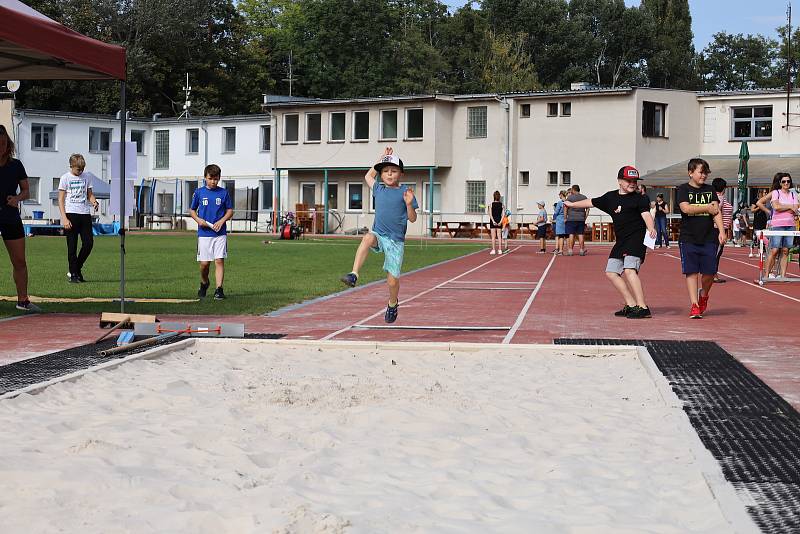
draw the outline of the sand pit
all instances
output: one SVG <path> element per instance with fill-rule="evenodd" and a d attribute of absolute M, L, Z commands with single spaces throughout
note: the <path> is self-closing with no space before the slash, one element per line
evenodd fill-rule
<path fill-rule="evenodd" d="M 681 409 L 667 405 L 633 349 L 506 347 L 476 350 L 415 345 L 413 350 L 343 343 L 325 344 L 199 340 L 154 359 L 137 359 L 111 369 L 91 372 L 76 380 L 55 384 L 39 393 L 0 401 L 0 523 L 4 534 L 59 532 L 302 533 L 518 532 L 523 533 L 641 533 L 734 532 L 703 476 L 703 461 L 694 453 Z"/>

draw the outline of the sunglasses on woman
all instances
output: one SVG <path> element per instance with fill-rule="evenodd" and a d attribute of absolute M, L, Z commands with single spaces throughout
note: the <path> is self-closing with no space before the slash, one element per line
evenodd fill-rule
<path fill-rule="evenodd" d="M 780 183 L 782 184 L 786 183 L 790 184 L 793 182 L 790 180 L 781 180 Z"/>

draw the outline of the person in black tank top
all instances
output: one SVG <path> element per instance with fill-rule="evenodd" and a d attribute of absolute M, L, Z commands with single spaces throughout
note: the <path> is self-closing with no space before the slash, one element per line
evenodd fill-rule
<path fill-rule="evenodd" d="M 502 223 L 504 207 L 501 201 L 501 196 L 499 191 L 495 191 L 493 194 L 493 201 L 488 208 L 488 212 L 490 219 L 489 223 L 491 240 L 491 249 L 490 254 L 501 254 L 504 249 L 502 241 Z M 495 249 L 495 243 L 497 239 L 497 246 Z"/>

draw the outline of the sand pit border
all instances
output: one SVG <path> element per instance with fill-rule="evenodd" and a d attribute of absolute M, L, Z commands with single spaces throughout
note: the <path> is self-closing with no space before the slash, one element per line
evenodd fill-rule
<path fill-rule="evenodd" d="M 488 349 L 498 351 L 534 351 L 550 355 L 570 357 L 607 357 L 613 355 L 636 356 L 653 382 L 666 406 L 680 412 L 681 430 L 688 446 L 697 461 L 698 466 L 723 515 L 730 524 L 733 532 L 740 534 L 755 534 L 761 531 L 747 512 L 744 502 L 739 498 L 734 487 L 726 480 L 718 463 L 702 443 L 682 408 L 683 403 L 674 392 L 645 347 L 619 345 L 611 346 L 526 344 L 464 343 L 432 342 L 434 343 L 415 343 L 414 350 L 476 352 Z M 68 374 L 57 378 L 0 395 L 0 400 L 9 399 L 24 394 L 36 394 L 57 383 L 76 380 L 86 374 L 100 370 L 106 370 L 138 359 L 155 359 L 173 351 L 186 349 L 197 344 L 210 345 L 221 343 L 230 343 L 231 339 L 186 339 L 176 343 L 159 347 Z M 338 349 L 409 351 L 409 344 L 401 342 L 347 341 L 236 339 L 238 345 L 262 345 L 266 343 L 279 346 L 318 348 L 322 346 Z"/>

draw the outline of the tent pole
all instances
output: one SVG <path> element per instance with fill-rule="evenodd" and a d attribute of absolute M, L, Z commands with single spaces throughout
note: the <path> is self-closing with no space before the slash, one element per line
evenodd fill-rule
<path fill-rule="evenodd" d="M 125 184 L 126 172 L 125 168 L 126 158 L 126 146 L 125 142 L 126 132 L 126 85 L 125 81 L 121 81 L 120 92 L 120 135 L 121 139 L 120 148 L 120 170 L 119 183 L 120 189 L 119 193 L 120 197 L 119 205 L 120 209 L 120 228 L 119 232 L 120 238 L 120 313 L 124 313 L 125 301 L 125 218 L 126 220 L 125 195 L 126 191 Z"/>

